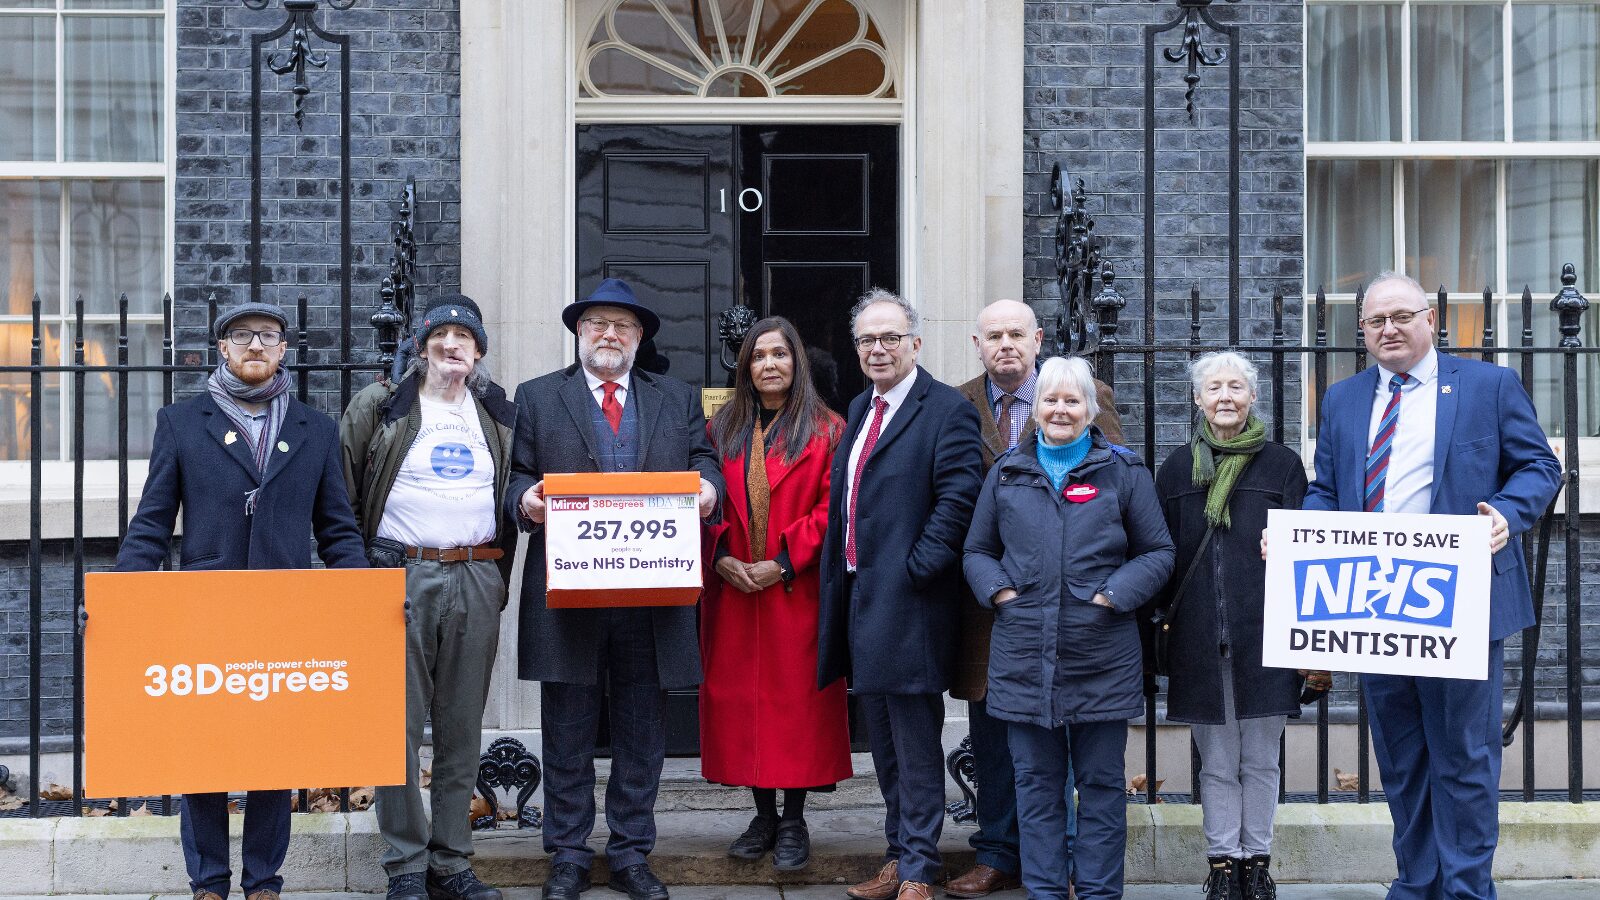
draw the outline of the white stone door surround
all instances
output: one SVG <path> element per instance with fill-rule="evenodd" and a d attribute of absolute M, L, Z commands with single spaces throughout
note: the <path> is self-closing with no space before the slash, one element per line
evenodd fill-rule
<path fill-rule="evenodd" d="M 903 290 L 926 318 L 922 363 L 937 377 L 955 384 L 979 371 L 968 336 L 976 311 L 990 299 L 1022 296 L 1023 1 L 1014 0 L 868 0 L 867 7 L 885 8 L 881 21 L 906 23 L 899 63 L 904 83 L 901 231 Z M 560 310 L 574 298 L 573 154 L 577 107 L 575 60 L 587 0 L 461 0 L 462 289 L 480 303 L 496 350 L 489 356 L 498 380 L 508 388 L 570 362 L 571 341 L 560 320 Z M 504 621 L 483 740 L 508 733 L 519 735 L 538 753 L 538 685 L 516 679 L 517 568 Z M 773 119 L 775 102 L 752 100 L 728 115 L 744 122 Z M 811 122 L 848 122 L 845 111 L 823 110 Z"/>

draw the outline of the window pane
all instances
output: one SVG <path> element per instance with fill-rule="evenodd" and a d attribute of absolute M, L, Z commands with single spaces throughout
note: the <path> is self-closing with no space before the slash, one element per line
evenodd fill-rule
<path fill-rule="evenodd" d="M 160 10 L 163 4 L 163 0 L 66 0 L 65 8 L 70 9 L 137 9 Z"/>
<path fill-rule="evenodd" d="M 116 459 L 118 454 L 118 374 L 101 372 L 86 375 L 84 386 L 85 429 L 84 434 L 84 459 Z M 159 373 L 129 373 L 127 421 L 130 458 L 148 458 L 152 439 L 156 412 L 161 407 L 162 385 Z M 84 363 L 88 366 L 116 365 L 118 351 L 117 326 L 113 324 L 85 325 Z M 161 364 L 162 335 L 160 325 L 129 325 L 129 363 L 134 366 Z M 71 413 L 76 387 L 69 380 L 68 412 Z"/>
<path fill-rule="evenodd" d="M 1401 136 L 1400 82 L 1402 29 L 1399 5 L 1309 5 L 1306 14 L 1306 114 L 1310 141 L 1400 140 Z"/>
<path fill-rule="evenodd" d="M 1495 162 L 1478 160 L 1423 160 L 1404 163 L 1405 199 L 1405 270 L 1431 291 L 1441 285 L 1453 292 L 1476 292 L 1495 283 Z"/>
<path fill-rule="evenodd" d="M 0 282 L 6 294 L 0 300 L 0 315 L 31 316 L 31 301 L 35 292 L 41 296 L 45 316 L 60 314 L 59 296 L 60 232 L 60 182 L 39 180 L 0 180 Z"/>
<path fill-rule="evenodd" d="M 0 17 L 0 94 L 0 160 L 54 160 L 54 102 L 54 16 L 20 15 Z"/>
<path fill-rule="evenodd" d="M 1393 221 L 1393 162 L 1385 160 L 1369 161 L 1348 160 L 1332 161 L 1308 160 L 1306 241 L 1307 293 L 1313 293 L 1320 287 L 1331 293 L 1352 293 L 1378 272 L 1392 267 L 1394 258 Z"/>
<path fill-rule="evenodd" d="M 1600 139 L 1600 84 L 1595 73 L 1600 70 L 1600 7 L 1585 5 L 1519 5 L 1513 5 L 1513 139 L 1531 141 Z"/>
<path fill-rule="evenodd" d="M 1533 357 L 1533 380 L 1527 387 L 1536 407 L 1540 423 L 1550 438 L 1565 437 L 1564 405 L 1564 360 L 1559 354 L 1538 354 Z M 1579 436 L 1595 436 L 1600 433 L 1600 360 L 1591 355 L 1578 355 L 1577 422 Z M 1535 347 L 1553 347 L 1559 344 L 1559 317 L 1549 309 L 1550 296 L 1535 293 L 1532 311 L 1532 329 Z M 1523 316 L 1520 299 L 1512 299 L 1508 316 L 1510 328 L 1505 344 L 1520 347 Z M 1591 346 L 1600 324 L 1600 308 L 1593 307 L 1582 317 L 1580 336 L 1586 346 Z M 1506 360 L 1521 374 L 1521 356 L 1511 353 Z"/>
<path fill-rule="evenodd" d="M 83 295 L 88 313 L 116 313 L 118 295 L 128 293 L 130 313 L 159 313 L 163 278 L 164 224 L 164 193 L 162 181 L 99 181 L 72 181 L 69 191 L 70 232 L 72 269 L 68 297 Z"/>
<path fill-rule="evenodd" d="M 1412 6 L 1413 28 L 1412 42 L 1413 114 L 1414 139 L 1420 140 L 1500 140 L 1503 134 L 1503 110 L 1501 8 L 1497 5 L 1449 5 L 1419 4 Z"/>
<path fill-rule="evenodd" d="M 65 48 L 65 155 L 68 160 L 118 161 L 160 161 L 162 154 L 162 20 L 157 17 L 97 17 L 73 16 L 64 18 Z"/>
<path fill-rule="evenodd" d="M 1600 242 L 1596 233 L 1596 212 L 1600 207 L 1600 189 L 1594 160 L 1520 160 L 1508 162 L 1507 184 L 1508 206 L 1507 226 L 1509 289 L 1516 294 L 1524 285 L 1546 299 L 1559 289 L 1561 265 L 1570 262 L 1577 267 L 1580 287 L 1600 287 Z"/>
<path fill-rule="evenodd" d="M 0 462 L 31 459 L 32 422 L 30 374 L 26 373 L 0 373 Z M 45 374 L 43 381 L 44 388 L 41 418 L 44 460 L 57 459 L 60 455 L 60 374 Z M 0 366 L 29 365 L 31 361 L 32 323 L 0 323 Z M 42 348 L 44 365 L 58 365 L 61 347 L 59 326 L 46 325 Z"/>

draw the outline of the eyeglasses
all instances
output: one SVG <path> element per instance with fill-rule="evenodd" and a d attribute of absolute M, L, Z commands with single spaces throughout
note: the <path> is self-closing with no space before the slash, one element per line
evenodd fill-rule
<path fill-rule="evenodd" d="M 1363 318 L 1359 324 L 1367 330 L 1377 332 L 1382 331 L 1390 321 L 1398 327 L 1403 327 L 1409 324 L 1419 315 L 1426 312 L 1428 307 L 1413 311 L 1401 312 L 1385 316 L 1381 315 Z"/>
<path fill-rule="evenodd" d="M 249 346 L 255 338 L 259 338 L 262 346 L 270 348 L 279 345 L 283 339 L 283 332 L 276 330 L 267 330 L 257 331 L 249 329 L 240 328 L 229 330 L 226 334 L 228 341 L 233 344 L 241 346 Z"/>
<path fill-rule="evenodd" d="M 893 351 L 897 349 L 903 339 L 912 335 L 888 333 L 882 335 L 857 337 L 854 342 L 859 352 L 870 352 L 876 344 L 881 343 L 885 350 Z"/>
<path fill-rule="evenodd" d="M 614 328 L 619 336 L 627 336 L 641 327 L 635 323 L 627 321 L 610 320 L 602 318 L 591 318 L 580 319 L 581 324 L 592 334 L 599 336 Z"/>

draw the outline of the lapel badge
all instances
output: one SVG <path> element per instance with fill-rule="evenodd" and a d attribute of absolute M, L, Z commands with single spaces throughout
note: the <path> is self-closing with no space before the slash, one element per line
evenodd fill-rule
<path fill-rule="evenodd" d="M 1441 394 L 1448 394 L 1452 393 L 1452 385 L 1446 384 L 1441 387 Z"/>
<path fill-rule="evenodd" d="M 1097 496 L 1099 490 L 1091 484 L 1073 484 L 1064 488 L 1062 492 L 1065 499 L 1074 503 L 1085 503 Z"/>
<path fill-rule="evenodd" d="M 288 452 L 289 446 L 286 442 L 280 440 L 277 445 L 277 449 L 281 452 Z"/>
<path fill-rule="evenodd" d="M 225 445 L 231 445 L 238 440 L 238 434 L 234 431 L 230 430 L 225 433 L 224 442 Z"/>

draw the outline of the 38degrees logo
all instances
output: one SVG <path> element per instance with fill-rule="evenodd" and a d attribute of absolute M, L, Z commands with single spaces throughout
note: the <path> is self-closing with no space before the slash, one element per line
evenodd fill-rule
<path fill-rule="evenodd" d="M 1452 624 L 1457 582 L 1457 566 L 1433 562 L 1364 556 L 1335 559 L 1295 561 L 1295 589 L 1299 602 L 1296 612 L 1299 622 L 1310 622 L 1374 618 L 1447 628 Z"/>

